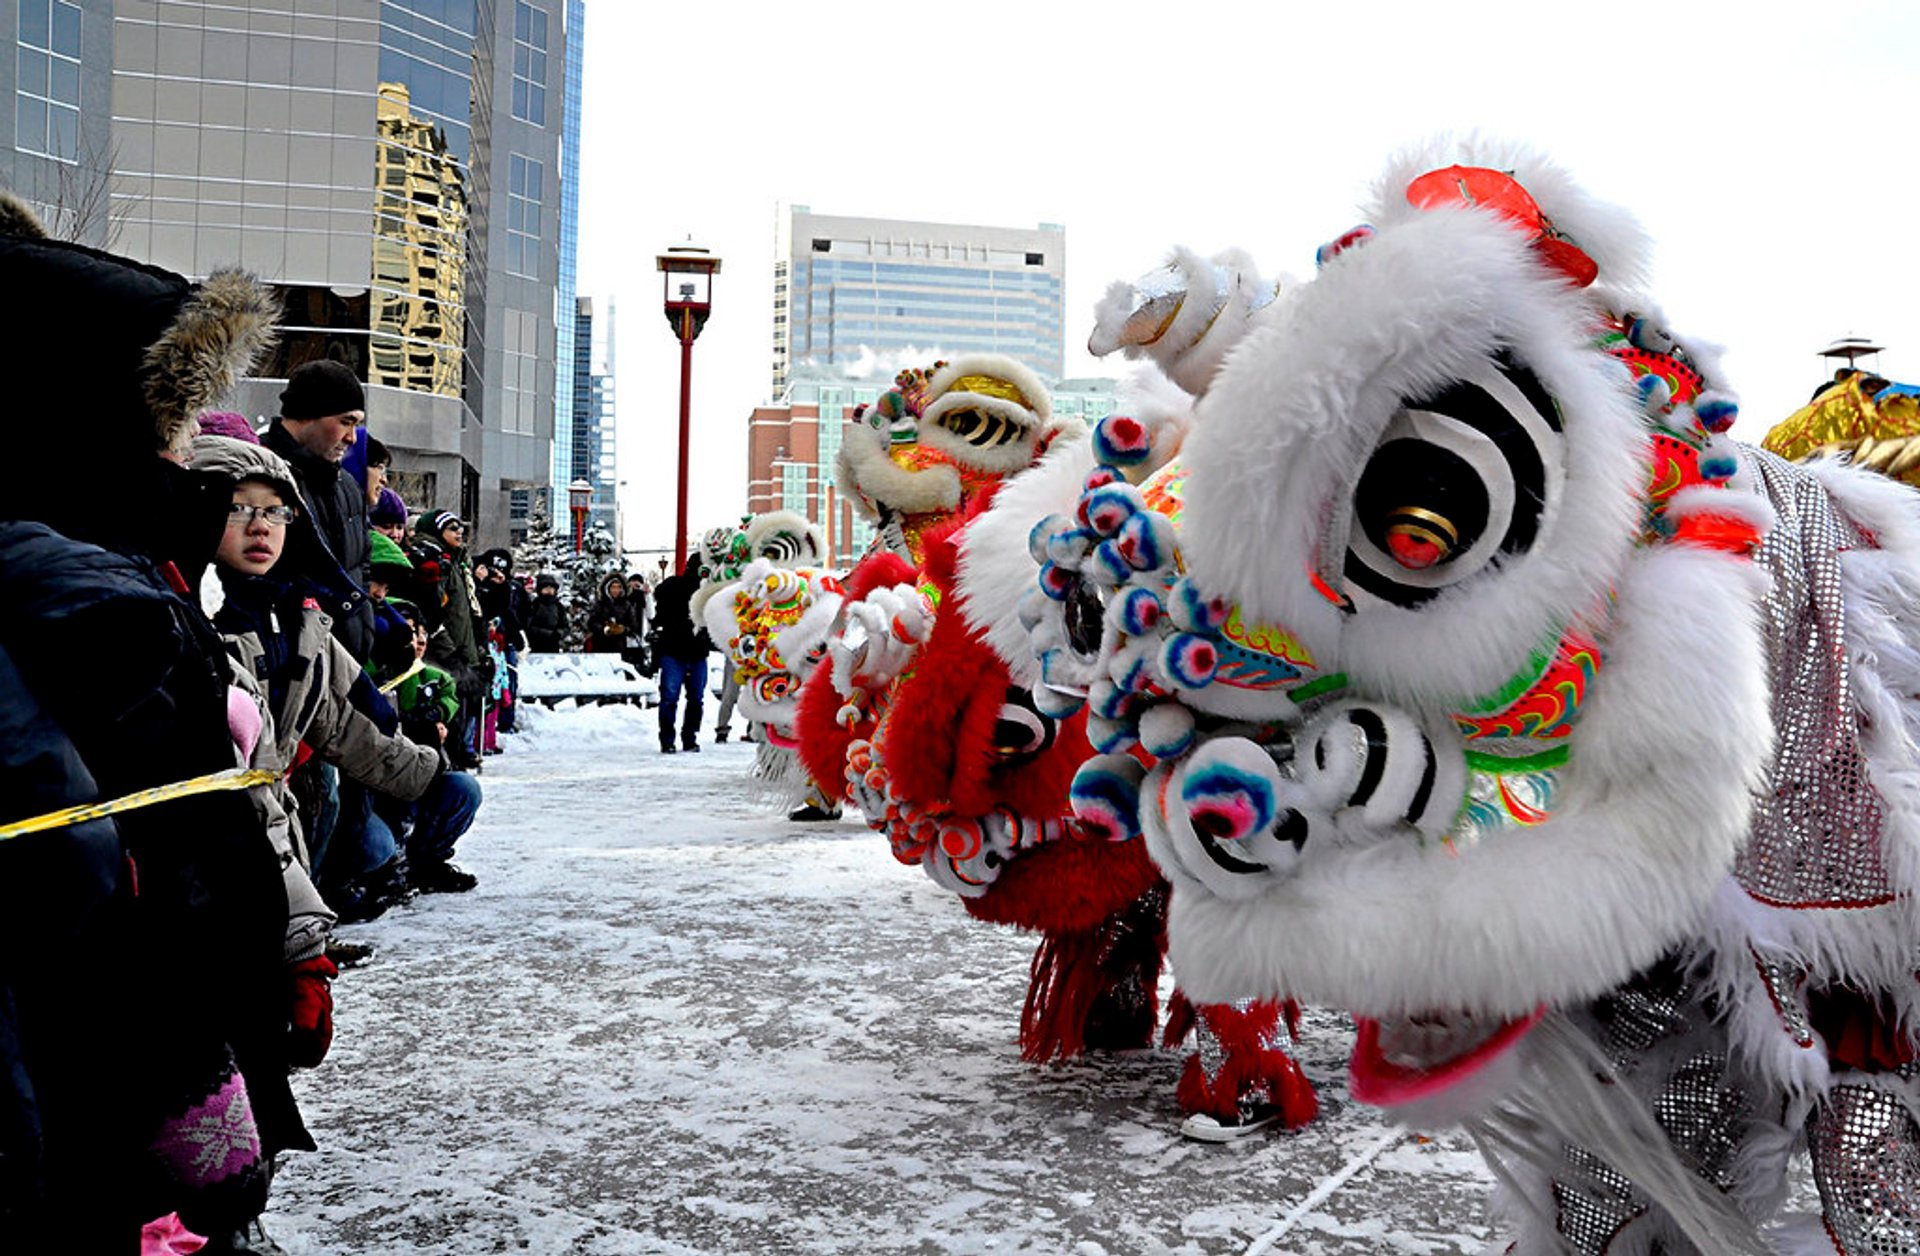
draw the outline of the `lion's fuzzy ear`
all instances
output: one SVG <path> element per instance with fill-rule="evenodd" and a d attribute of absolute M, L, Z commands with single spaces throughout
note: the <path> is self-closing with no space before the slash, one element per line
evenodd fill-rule
<path fill-rule="evenodd" d="M 142 366 L 142 387 L 162 447 L 181 451 L 197 432 L 197 412 L 212 407 L 273 343 L 279 306 L 271 289 L 252 275 L 239 269 L 220 269 L 209 275 L 183 304 L 160 338 L 146 350 Z"/>
<path fill-rule="evenodd" d="M 17 195 L 0 188 L 0 235 L 38 239 L 47 237 L 47 233 L 38 216 Z"/>

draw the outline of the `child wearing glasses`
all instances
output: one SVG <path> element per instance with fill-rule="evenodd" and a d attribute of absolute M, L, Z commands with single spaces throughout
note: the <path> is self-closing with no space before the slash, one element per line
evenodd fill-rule
<path fill-rule="evenodd" d="M 436 751 L 384 731 L 351 700 L 355 687 L 371 685 L 360 666 L 331 633 L 331 620 L 315 595 L 317 583 L 337 566 L 300 506 L 289 466 L 270 449 L 220 437 L 202 436 L 193 442 L 192 467 L 229 476 L 233 482 L 230 512 L 216 552 L 216 568 L 225 602 L 213 616 L 239 671 L 251 676 L 262 693 L 269 720 L 250 763 L 284 774 L 311 754 L 335 765 L 346 777 L 412 806 L 413 832 L 407 839 L 410 884 L 418 890 L 472 888 L 473 878 L 447 862 L 479 806 L 479 787 L 469 776 L 446 773 Z M 287 811 L 293 810 L 284 782 L 273 789 Z"/>

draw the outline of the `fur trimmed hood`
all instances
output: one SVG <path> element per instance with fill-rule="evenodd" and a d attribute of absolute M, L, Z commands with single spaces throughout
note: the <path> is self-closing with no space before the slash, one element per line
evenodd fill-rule
<path fill-rule="evenodd" d="M 0 333 L 18 361 L 32 363 L 37 380 L 25 399 L 27 411 L 84 416 L 90 450 L 140 457 L 157 449 L 184 455 L 197 429 L 197 412 L 212 408 L 272 343 L 280 307 L 270 288 L 242 269 L 218 269 L 200 284 L 169 271 L 78 244 L 50 239 L 22 201 L 0 199 L 0 287 L 35 295 L 0 314 Z"/>

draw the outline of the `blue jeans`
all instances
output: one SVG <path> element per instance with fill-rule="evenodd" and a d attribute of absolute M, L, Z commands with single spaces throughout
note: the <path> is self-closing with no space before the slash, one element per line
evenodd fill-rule
<path fill-rule="evenodd" d="M 482 800 L 481 787 L 472 776 L 462 772 L 448 771 L 439 776 L 424 796 L 412 805 L 413 828 L 407 839 L 408 866 L 413 869 L 446 863 L 453 855 L 455 844 L 471 825 Z"/>
<path fill-rule="evenodd" d="M 315 879 L 323 893 L 360 880 L 392 859 L 398 848 L 393 831 L 373 806 L 372 791 L 352 780 L 341 779 L 339 783 L 339 815 L 329 842 L 324 867 L 315 864 Z"/>
<path fill-rule="evenodd" d="M 664 656 L 659 659 L 661 698 L 659 721 L 663 749 L 673 744 L 675 715 L 684 688 L 687 700 L 685 715 L 681 723 L 681 744 L 686 747 L 695 746 L 704 708 L 704 693 L 707 683 L 707 658 L 703 655 L 691 660 Z"/>
<path fill-rule="evenodd" d="M 314 765 L 316 782 L 319 787 L 314 813 L 311 817 L 301 817 L 307 821 L 305 837 L 307 846 L 309 874 L 317 877 L 322 866 L 334 832 L 340 820 L 340 776 L 336 768 L 328 763 L 321 762 Z"/>

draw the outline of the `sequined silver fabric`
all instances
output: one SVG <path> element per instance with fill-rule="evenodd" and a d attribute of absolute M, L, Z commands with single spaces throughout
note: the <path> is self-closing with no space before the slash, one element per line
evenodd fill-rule
<path fill-rule="evenodd" d="M 1755 965 L 1778 1015 L 1782 1027 L 1796 1044 L 1803 1048 L 1813 1047 L 1815 1039 L 1801 995 L 1806 979 L 1806 971 L 1798 965 L 1790 965 L 1757 950 L 1751 950 Z"/>
<path fill-rule="evenodd" d="M 1733 1167 L 1741 1133 L 1752 1115 L 1752 1101 L 1745 1091 L 1729 1082 L 1727 1055 L 1717 1051 L 1698 1053 L 1675 1068 L 1655 1098 L 1655 1117 L 1677 1149 L 1687 1156 L 1702 1175 L 1724 1191 L 1733 1184 Z"/>
<path fill-rule="evenodd" d="M 1724 1189 L 1732 1184 L 1738 1143 L 1753 1115 L 1752 1098 L 1728 1077 L 1727 1054 L 1713 1046 L 1688 1051 L 1685 1044 L 1713 1044 L 1712 1017 L 1681 960 L 1671 958 L 1654 965 L 1593 1003 L 1581 1019 L 1585 1030 L 1635 1093 L 1649 1096 L 1656 1121 L 1677 1150 L 1709 1180 Z M 1582 1147 L 1568 1147 L 1565 1156 L 1568 1173 L 1554 1177 L 1554 1193 L 1562 1236 L 1580 1253 L 1606 1252 L 1618 1229 L 1648 1210 L 1648 1199 L 1623 1175 Z M 1667 1061 L 1664 1074 L 1649 1069 L 1649 1061 Z"/>
<path fill-rule="evenodd" d="M 1692 984 L 1686 979 L 1682 965 L 1673 958 L 1659 962 L 1596 1000 L 1586 1014 L 1591 1018 L 1593 1038 L 1615 1068 L 1625 1071 L 1645 1056 L 1656 1043 L 1676 1036 L 1693 1027 L 1697 1017 Z"/>
<path fill-rule="evenodd" d="M 1754 557 L 1774 583 L 1763 609 L 1771 657 L 1772 709 L 1778 741 L 1769 783 L 1755 807 L 1753 837 L 1737 861 L 1735 875 L 1747 892 L 1765 903 L 1794 908 L 1871 906 L 1888 901 L 1892 893 L 1883 859 L 1883 805 L 1868 776 L 1850 690 L 1839 555 L 1861 542 L 1853 526 L 1838 514 L 1820 483 L 1807 471 L 1758 449 L 1744 450 L 1779 518 Z"/>
<path fill-rule="evenodd" d="M 1253 1006 L 1253 1000 L 1247 999 L 1223 1005 L 1205 1006 L 1199 1008 L 1194 1023 L 1197 1057 L 1209 1086 L 1216 1081 L 1227 1057 L 1226 1049 L 1213 1029 L 1207 1013 L 1223 1007 L 1237 1013 L 1243 1014 Z"/>
<path fill-rule="evenodd" d="M 1582 1256 L 1605 1256 L 1621 1228 L 1646 1212 L 1648 1205 L 1626 1178 L 1583 1149 L 1570 1146 L 1565 1156 L 1570 1172 L 1552 1183 L 1559 1229 L 1571 1250 Z"/>
<path fill-rule="evenodd" d="M 1912 1256 L 1920 1251 L 1920 1130 L 1903 1104 L 1891 1095 L 1864 1086 L 1844 1084 L 1832 1087 L 1826 1104 L 1807 1125 L 1814 1176 L 1830 1232 L 1843 1256 Z"/>

